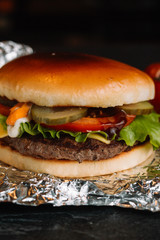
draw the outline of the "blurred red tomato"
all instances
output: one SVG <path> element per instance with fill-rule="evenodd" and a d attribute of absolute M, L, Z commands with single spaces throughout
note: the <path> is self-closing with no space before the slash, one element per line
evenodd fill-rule
<path fill-rule="evenodd" d="M 149 65 L 145 70 L 146 73 L 155 80 L 159 79 L 160 82 L 160 62 L 156 63 L 154 63 Z"/>
<path fill-rule="evenodd" d="M 149 65 L 145 70 L 146 73 L 154 80 L 155 86 L 155 98 L 150 102 L 153 104 L 156 111 L 156 112 L 160 113 L 160 62 L 156 63 L 154 63 Z"/>

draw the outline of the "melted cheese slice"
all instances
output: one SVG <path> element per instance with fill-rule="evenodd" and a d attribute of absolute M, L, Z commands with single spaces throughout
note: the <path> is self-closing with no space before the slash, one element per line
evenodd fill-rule
<path fill-rule="evenodd" d="M 8 136 L 7 130 L 5 130 L 3 126 L 0 124 L 0 138 L 2 138 Z"/>
<path fill-rule="evenodd" d="M 112 141 L 108 140 L 101 135 L 100 134 L 92 133 L 87 137 L 90 138 L 95 139 L 100 141 L 106 144 L 110 144 L 110 142 Z"/>

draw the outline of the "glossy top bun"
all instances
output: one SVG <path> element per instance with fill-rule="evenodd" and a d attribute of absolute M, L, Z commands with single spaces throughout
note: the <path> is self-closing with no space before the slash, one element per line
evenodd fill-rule
<path fill-rule="evenodd" d="M 9 99 L 14 99 L 20 102 L 32 102 L 41 106 L 77 106 L 100 107 L 107 107 L 120 105 L 134 103 L 151 99 L 154 97 L 154 86 L 153 82 L 149 76 L 143 72 L 137 69 L 122 63 L 110 59 L 83 54 L 51 53 L 53 54 L 34 54 L 16 59 L 2 67 L 0 71 L 0 95 L 8 98 Z"/>

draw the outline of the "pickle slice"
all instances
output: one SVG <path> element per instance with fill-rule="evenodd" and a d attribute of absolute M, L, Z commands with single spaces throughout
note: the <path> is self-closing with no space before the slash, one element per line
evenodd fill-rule
<path fill-rule="evenodd" d="M 143 115 L 151 113 L 154 109 L 153 105 L 149 102 L 147 101 L 143 101 L 145 102 L 140 102 L 133 104 L 124 105 L 119 107 L 120 109 L 124 110 L 127 114 L 136 115 Z"/>
<path fill-rule="evenodd" d="M 83 107 L 43 107 L 35 105 L 33 105 L 31 109 L 31 115 L 33 120 L 38 123 L 43 123 L 49 125 L 57 125 L 64 124 L 70 122 L 75 121 L 87 115 L 87 108 Z"/>

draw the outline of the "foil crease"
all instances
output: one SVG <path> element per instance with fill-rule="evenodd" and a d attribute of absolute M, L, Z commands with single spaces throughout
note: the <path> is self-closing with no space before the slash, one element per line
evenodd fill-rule
<path fill-rule="evenodd" d="M 0 202 L 11 202 L 17 204 L 31 206 L 37 206 L 43 204 L 51 204 L 54 206 L 63 206 L 67 205 L 78 206 L 86 205 L 101 206 L 117 206 L 127 208 L 132 208 L 140 210 L 148 210 L 154 212 L 160 211 L 160 150 L 157 150 L 155 156 L 152 156 L 142 164 L 132 169 L 104 176 L 79 179 L 62 179 L 46 174 L 36 173 L 28 171 L 21 171 L 13 167 L 0 162 Z M 27 55 L 33 52 L 32 48 L 23 44 L 18 44 L 11 41 L 6 41 L 4 42 L 0 42 L 0 66 L 14 59 L 23 55 Z"/>
<path fill-rule="evenodd" d="M 22 44 L 16 43 L 12 41 L 2 41 L 4 42 L 0 42 L 0 67 L 1 67 L 7 63 L 7 62 L 12 61 L 12 60 L 21 56 L 27 55 L 33 53 L 33 49 L 29 46 Z"/>

